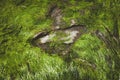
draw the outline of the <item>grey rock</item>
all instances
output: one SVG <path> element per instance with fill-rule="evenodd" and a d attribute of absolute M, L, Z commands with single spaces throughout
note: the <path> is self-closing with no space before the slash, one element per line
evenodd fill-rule
<path fill-rule="evenodd" d="M 33 44 L 38 47 L 39 47 L 45 51 L 46 52 L 51 54 L 56 53 L 64 55 L 68 53 L 69 53 L 70 48 L 72 45 L 80 36 L 81 35 L 84 33 L 85 33 L 86 29 L 87 28 L 83 25 L 75 25 L 67 28 L 55 30 L 51 30 L 50 32 L 39 32 L 37 35 L 36 33 L 32 40 L 32 44 Z"/>

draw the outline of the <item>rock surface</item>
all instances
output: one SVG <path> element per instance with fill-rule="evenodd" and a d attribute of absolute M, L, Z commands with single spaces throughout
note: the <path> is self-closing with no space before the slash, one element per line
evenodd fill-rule
<path fill-rule="evenodd" d="M 70 23 L 69 27 L 66 26 L 64 21 L 63 20 L 63 16 L 64 16 L 62 12 L 62 8 L 61 10 L 57 5 L 54 5 L 50 7 L 48 12 L 47 17 L 51 18 L 53 21 L 51 30 L 47 31 L 40 32 L 33 37 L 32 42 L 33 45 L 41 48 L 46 52 L 51 54 L 56 53 L 64 55 L 68 53 L 72 44 L 79 38 L 81 34 L 82 34 L 86 31 L 86 27 L 83 25 L 77 25 L 76 21 L 74 20 L 76 19 L 71 19 L 70 21 L 71 25 Z"/>
<path fill-rule="evenodd" d="M 54 25 L 53 29 L 59 29 L 60 28 L 62 23 L 62 19 L 63 15 L 62 14 L 62 10 L 58 7 L 55 5 L 51 7 L 50 8 L 48 12 L 48 16 L 53 20 L 53 27 Z"/>
<path fill-rule="evenodd" d="M 51 30 L 50 32 L 41 32 L 35 35 L 32 40 L 32 44 L 43 49 L 44 51 L 51 54 L 56 53 L 62 54 L 63 55 L 69 52 L 69 50 L 71 46 L 80 36 L 82 34 L 86 31 L 86 27 L 82 25 L 75 25 L 67 28 L 55 30 Z"/>

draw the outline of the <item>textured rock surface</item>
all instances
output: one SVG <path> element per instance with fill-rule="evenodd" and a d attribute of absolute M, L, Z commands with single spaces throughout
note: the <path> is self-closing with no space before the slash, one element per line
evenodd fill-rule
<path fill-rule="evenodd" d="M 53 27 L 54 25 L 53 29 L 59 29 L 61 26 L 63 22 L 62 21 L 62 16 L 63 18 L 62 11 L 59 7 L 58 7 L 55 5 L 51 7 L 50 8 L 48 12 L 48 13 L 47 17 L 48 15 L 53 21 Z"/>
<path fill-rule="evenodd" d="M 55 30 L 48 32 L 41 32 L 35 35 L 32 41 L 32 43 L 38 47 L 42 48 L 44 50 L 48 53 L 58 53 L 62 54 L 60 53 L 65 54 L 69 52 L 70 45 L 71 46 L 76 40 L 77 39 L 80 37 L 81 33 L 82 34 L 86 31 L 86 27 L 82 25 L 76 25 L 63 29 Z"/>

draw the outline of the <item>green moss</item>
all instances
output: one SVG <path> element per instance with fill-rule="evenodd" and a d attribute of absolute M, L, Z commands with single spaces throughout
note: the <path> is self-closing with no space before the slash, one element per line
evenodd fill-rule
<path fill-rule="evenodd" d="M 78 40 L 74 45 L 72 49 L 73 49 L 74 53 L 78 54 L 79 58 L 83 59 L 84 61 L 85 59 L 84 63 L 87 61 L 86 65 L 83 65 L 89 67 L 88 69 L 91 68 L 90 64 L 93 65 L 93 69 L 96 64 L 95 73 L 93 70 L 91 74 L 93 74 L 97 76 L 98 77 L 95 77 L 99 79 L 98 80 L 102 79 L 106 80 L 106 72 L 110 71 L 109 70 L 109 68 L 106 61 L 104 57 L 105 55 L 109 55 L 109 51 L 108 51 L 100 40 L 95 37 L 90 35 L 91 34 L 88 34 L 84 35 L 79 39 Z M 77 63 L 80 64 L 80 62 Z M 97 75 L 102 75 L 100 76 Z M 80 66 L 79 64 L 78 66 Z M 107 71 L 104 71 L 105 70 Z"/>
<path fill-rule="evenodd" d="M 112 68 L 109 67 L 109 61 L 106 60 L 106 56 L 111 55 L 110 52 L 102 42 L 96 37 L 91 35 L 91 31 L 93 33 L 96 29 L 100 29 L 101 31 L 105 33 L 104 30 L 104 26 L 102 25 L 108 26 L 109 29 L 112 30 L 113 22 L 110 11 L 108 10 L 112 10 L 115 12 L 119 13 L 118 5 L 110 9 L 110 5 L 109 1 L 105 1 L 105 5 L 103 0 L 99 0 L 95 1 L 95 0 L 90 1 L 88 0 L 84 0 L 80 1 L 72 0 L 68 1 L 64 0 L 51 0 L 53 1 L 47 0 L 1 0 L 0 3 L 0 80 L 5 80 L 3 79 L 12 80 L 16 79 L 31 80 L 84 80 L 108 80 L 107 76 Z M 76 24 L 83 24 L 87 25 L 88 33 L 87 33 L 79 38 L 72 47 L 69 55 L 62 57 L 62 58 L 56 54 L 50 55 L 46 53 L 42 50 L 40 48 L 34 47 L 28 42 L 29 37 L 31 39 L 34 35 L 40 31 L 49 31 L 53 28 L 52 27 L 53 20 L 45 16 L 47 15 L 49 9 L 52 5 L 56 5 L 62 9 L 63 17 L 63 21 L 66 23 L 62 26 L 66 27 L 70 26 L 72 18 L 76 21 Z M 56 42 L 51 44 L 51 46 L 55 46 L 59 48 L 59 46 L 63 46 L 62 48 L 64 49 L 64 46 L 60 43 L 62 42 Z M 69 62 L 64 61 L 67 59 L 71 59 L 70 60 Z M 95 66 L 95 68 L 91 67 L 90 64 Z M 62 35 L 61 32 L 59 34 L 63 36 L 67 36 L 66 35 Z M 59 37 L 55 39 L 59 39 L 61 37 Z M 120 25 L 120 22 L 117 23 Z M 114 65 L 111 66 L 114 67 Z"/>

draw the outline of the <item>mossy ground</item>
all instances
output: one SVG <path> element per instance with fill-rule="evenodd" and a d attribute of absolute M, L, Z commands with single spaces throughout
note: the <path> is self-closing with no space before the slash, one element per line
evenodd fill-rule
<path fill-rule="evenodd" d="M 92 14 L 90 9 L 94 4 L 94 0 L 93 1 L 85 0 L 78 1 L 72 0 L 64 2 L 64 0 L 32 0 L 1 0 L 0 3 L 0 80 L 14 80 L 14 79 L 18 80 L 22 79 L 23 80 L 108 80 L 107 77 L 108 72 L 109 73 L 110 69 L 107 61 L 104 57 L 110 55 L 110 51 L 106 48 L 105 44 L 101 41 L 95 36 L 91 34 L 94 30 L 99 29 L 103 32 L 104 32 L 103 25 L 101 24 L 104 24 L 110 26 L 112 25 L 111 20 L 107 20 L 107 21 L 104 19 L 105 13 L 97 14 Z M 63 21 L 67 24 L 64 26 L 69 26 L 70 24 L 70 20 L 74 18 L 77 22 L 77 24 L 83 24 L 87 25 L 88 29 L 86 33 L 79 38 L 72 47 L 70 55 L 65 57 L 72 60 L 69 63 L 65 62 L 64 58 L 62 58 L 56 54 L 52 55 L 49 55 L 39 48 L 35 47 L 32 46 L 28 40 L 28 39 L 33 37 L 34 35 L 40 31 L 45 30 L 50 30 L 52 26 L 53 21 L 49 18 L 46 17 L 49 7 L 53 5 L 54 4 L 55 4 L 63 10 L 63 15 L 64 13 Z M 94 68 L 88 65 L 90 64 L 94 64 L 96 68 Z M 101 3 L 100 0 L 95 4 Z M 81 59 L 86 61 L 82 63 Z M 109 17 L 110 15 L 105 14 Z M 95 16 L 98 15 L 97 17 Z"/>

